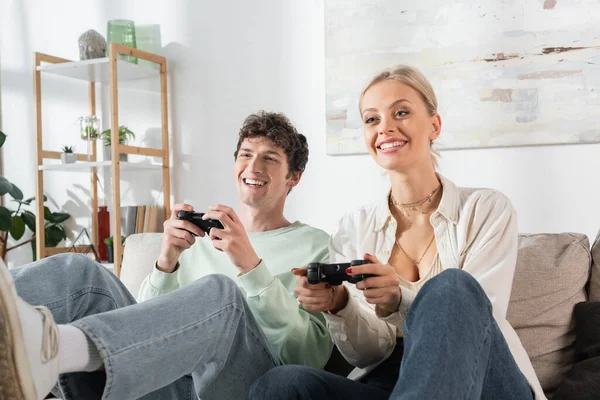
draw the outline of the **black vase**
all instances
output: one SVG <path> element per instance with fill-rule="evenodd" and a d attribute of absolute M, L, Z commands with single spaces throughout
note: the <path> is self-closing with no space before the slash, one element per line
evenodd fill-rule
<path fill-rule="evenodd" d="M 108 263 L 113 263 L 114 261 L 113 250 L 113 246 L 109 246 L 107 244 L 106 247 L 107 259 Z"/>

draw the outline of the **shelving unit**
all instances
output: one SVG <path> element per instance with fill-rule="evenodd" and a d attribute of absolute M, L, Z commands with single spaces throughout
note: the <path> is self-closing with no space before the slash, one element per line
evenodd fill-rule
<path fill-rule="evenodd" d="M 114 166 L 111 161 L 80 161 L 80 162 L 69 164 L 55 164 L 38 166 L 38 169 L 44 171 L 62 171 L 85 172 L 92 172 L 92 170 L 96 170 L 96 171 L 104 169 L 110 169 Z M 125 162 L 121 161 L 120 163 L 121 171 L 128 170 L 156 170 L 162 168 L 162 164 L 149 164 L 138 162 L 133 163 L 131 162 Z"/>
<path fill-rule="evenodd" d="M 70 251 L 71 247 L 46 248 L 44 226 L 43 176 L 44 172 L 58 171 L 90 173 L 91 197 L 91 219 L 92 241 L 95 247 L 99 249 L 98 224 L 98 196 L 97 177 L 100 170 L 111 174 L 112 198 L 111 224 L 113 235 L 119 237 L 121 231 L 120 194 L 120 175 L 122 170 L 151 170 L 162 169 L 163 179 L 163 200 L 165 221 L 170 215 L 170 176 L 168 130 L 167 85 L 167 65 L 164 57 L 115 43 L 109 43 L 109 57 L 82 61 L 72 61 L 41 53 L 35 53 L 34 86 L 36 121 L 35 147 L 36 151 L 36 250 L 38 259 L 52 255 Z M 110 93 L 111 161 L 97 161 L 96 140 L 91 147 L 91 154 L 77 154 L 77 162 L 72 164 L 44 164 L 44 160 L 53 160 L 60 159 L 61 152 L 43 150 L 42 138 L 42 114 L 41 81 L 42 73 L 56 75 L 89 83 L 90 115 L 96 115 L 96 83 L 108 84 Z M 119 144 L 118 129 L 118 88 L 119 82 L 153 78 L 160 78 L 162 144 L 160 149 Z M 134 163 L 119 161 L 119 154 L 129 154 L 161 158 L 162 164 L 139 162 Z M 123 248 L 119 240 L 114 240 L 114 273 L 120 277 Z M 159 64 L 159 70 L 117 59 L 119 54 L 135 57 Z M 78 246 L 75 251 L 85 251 L 88 246 Z"/>

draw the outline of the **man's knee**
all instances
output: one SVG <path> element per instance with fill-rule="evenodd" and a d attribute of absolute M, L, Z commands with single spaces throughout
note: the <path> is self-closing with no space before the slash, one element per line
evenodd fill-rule
<path fill-rule="evenodd" d="M 109 292 L 118 280 L 113 274 L 104 267 L 82 254 L 70 253 L 64 253 L 44 258 L 34 263 L 16 268 L 14 272 L 15 283 L 18 293 L 29 303 L 35 305 L 42 305 L 52 308 L 58 304 L 62 304 L 68 299 L 76 297 L 95 291 Z M 54 316 L 59 320 L 65 320 Z M 114 309 L 112 305 L 109 309 Z"/>
<path fill-rule="evenodd" d="M 222 274 L 211 274 L 201 278 L 191 284 L 193 290 L 198 291 L 198 294 L 202 296 L 208 296 L 212 298 L 220 298 L 228 302 L 242 301 L 244 297 L 242 292 L 234 280 Z"/>
<path fill-rule="evenodd" d="M 73 277 L 78 276 L 83 278 L 87 281 L 95 281 L 100 277 L 105 278 L 110 272 L 103 266 L 85 255 L 76 253 L 63 253 L 52 257 L 54 264 L 53 268 L 58 268 L 67 275 Z"/>
<path fill-rule="evenodd" d="M 85 255 L 74 253 L 62 253 L 36 261 L 36 262 L 19 267 L 14 270 L 15 281 L 22 285 L 36 285 L 42 282 L 48 284 L 53 281 L 59 282 L 64 286 L 68 286 L 73 283 L 81 284 L 83 282 L 97 281 L 99 276 L 111 273 L 108 270 Z"/>

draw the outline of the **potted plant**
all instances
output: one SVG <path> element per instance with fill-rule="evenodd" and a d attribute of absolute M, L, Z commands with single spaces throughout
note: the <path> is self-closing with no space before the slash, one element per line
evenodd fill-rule
<path fill-rule="evenodd" d="M 104 239 L 104 241 L 105 247 L 106 245 L 107 257 L 108 263 L 113 263 L 114 261 L 114 255 L 113 251 L 114 243 L 113 239 L 114 240 L 112 236 L 110 236 Z M 124 245 L 126 237 L 125 236 L 121 236 L 121 244 Z"/>
<path fill-rule="evenodd" d="M 8 204 L 4 205 L 0 205 L 0 258 L 5 259 L 7 252 L 18 248 L 29 243 L 31 245 L 34 262 L 36 259 L 36 215 L 28 209 L 35 198 L 33 197 L 25 199 L 20 189 L 15 185 L 0 175 L 0 197 L 9 194 L 12 198 L 11 202 L 16 203 L 16 210 L 9 208 Z M 52 212 L 46 205 L 44 208 L 44 225 L 45 247 L 55 247 L 63 240 L 67 238 L 66 232 L 63 225 L 70 217 L 69 213 L 57 212 Z M 4 133 L 0 132 L 0 148 L 2 147 L 7 137 Z M 31 238 L 21 241 L 28 228 L 32 234 Z M 8 243 L 9 235 L 17 243 L 11 247 L 8 247 Z M 47 201 L 46 195 L 43 195 L 43 202 Z"/>
<path fill-rule="evenodd" d="M 80 135 L 82 140 L 96 140 L 98 137 L 98 127 L 99 119 L 94 115 L 90 116 L 79 117 L 80 125 Z"/>
<path fill-rule="evenodd" d="M 63 152 L 61 155 L 61 160 L 63 164 L 74 163 L 76 162 L 77 156 L 74 152 L 75 148 L 74 146 L 63 146 L 62 148 Z"/>
<path fill-rule="evenodd" d="M 101 133 L 101 137 L 104 143 L 104 160 L 111 160 L 111 129 L 107 129 Z M 125 144 L 131 139 L 135 139 L 135 135 L 126 125 L 120 125 L 118 134 L 119 140 L 119 144 Z M 127 154 L 120 154 L 120 161 L 127 161 Z"/>

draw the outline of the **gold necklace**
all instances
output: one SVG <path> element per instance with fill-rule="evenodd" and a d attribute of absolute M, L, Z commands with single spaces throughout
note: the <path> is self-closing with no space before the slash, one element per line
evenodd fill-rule
<path fill-rule="evenodd" d="M 431 246 L 435 238 L 435 233 L 434 233 L 427 247 L 419 259 L 418 261 L 414 259 L 409 255 L 407 253 L 400 244 L 399 239 L 395 239 L 397 240 L 395 242 L 398 247 L 409 260 L 412 263 L 417 267 L 418 267 L 420 263 Z"/>
<path fill-rule="evenodd" d="M 389 202 L 399 207 L 401 212 L 406 216 L 410 215 L 407 210 L 408 209 L 413 211 L 417 211 L 417 207 L 420 207 L 422 211 L 422 205 L 427 202 L 431 202 L 433 201 L 432 197 L 439 191 L 441 187 L 441 182 L 429 195 L 422 199 L 414 202 L 408 203 L 402 203 L 395 200 L 391 191 L 390 192 Z"/>

